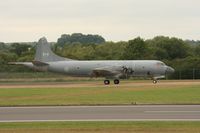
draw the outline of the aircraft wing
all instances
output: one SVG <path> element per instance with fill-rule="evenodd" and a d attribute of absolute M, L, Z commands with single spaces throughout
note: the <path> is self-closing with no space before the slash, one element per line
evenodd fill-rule
<path fill-rule="evenodd" d="M 116 72 L 112 70 L 109 68 L 103 67 L 105 68 L 97 68 L 93 70 L 93 75 L 97 77 L 102 76 L 111 76 L 115 75 Z"/>
<path fill-rule="evenodd" d="M 163 75 L 159 76 L 152 77 L 155 79 L 162 79 L 166 77 Z"/>
<path fill-rule="evenodd" d="M 130 74 L 129 71 L 130 73 L 129 69 L 123 66 L 106 66 L 108 67 L 103 67 L 94 69 L 92 75 L 96 77 L 114 77 L 121 78 L 119 77 L 123 78 L 121 77 L 127 77 L 128 74 Z"/>

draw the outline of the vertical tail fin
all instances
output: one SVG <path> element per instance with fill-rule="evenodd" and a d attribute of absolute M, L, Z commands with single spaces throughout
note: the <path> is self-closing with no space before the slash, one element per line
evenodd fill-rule
<path fill-rule="evenodd" d="M 34 61 L 45 62 L 61 61 L 63 61 L 72 60 L 70 59 L 61 57 L 53 53 L 50 47 L 50 44 L 48 43 L 46 38 L 44 37 L 42 38 L 41 38 L 36 46 L 36 52 Z"/>

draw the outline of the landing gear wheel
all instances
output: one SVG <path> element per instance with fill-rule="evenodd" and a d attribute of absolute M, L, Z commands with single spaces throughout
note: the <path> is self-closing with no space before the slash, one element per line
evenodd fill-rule
<path fill-rule="evenodd" d="M 121 82 L 117 79 L 115 79 L 114 82 L 114 84 L 119 84 Z"/>
<path fill-rule="evenodd" d="M 153 84 L 157 84 L 157 80 L 153 80 Z"/>
<path fill-rule="evenodd" d="M 104 84 L 107 85 L 111 84 L 110 83 L 110 81 L 108 80 L 104 80 Z"/>

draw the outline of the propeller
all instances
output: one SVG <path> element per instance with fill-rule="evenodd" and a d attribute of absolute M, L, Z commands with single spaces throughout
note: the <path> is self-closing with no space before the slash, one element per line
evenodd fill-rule
<path fill-rule="evenodd" d="M 134 70 L 133 72 L 132 68 L 128 68 L 124 66 L 122 68 L 124 75 L 125 73 L 126 78 L 128 78 L 128 76 L 133 74 Z"/>

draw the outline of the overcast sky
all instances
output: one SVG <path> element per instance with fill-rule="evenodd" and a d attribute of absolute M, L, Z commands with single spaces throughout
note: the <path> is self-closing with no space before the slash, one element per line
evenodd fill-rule
<path fill-rule="evenodd" d="M 0 0 L 0 41 L 4 42 L 29 41 L 36 41 L 41 37 L 46 36 L 49 41 L 57 41 L 57 39 L 61 34 L 65 33 L 69 34 L 74 33 L 99 34 L 103 36 L 106 40 L 111 41 L 129 40 L 139 36 L 146 39 L 159 35 L 174 36 L 185 39 L 189 39 L 200 40 L 200 0 Z"/>

